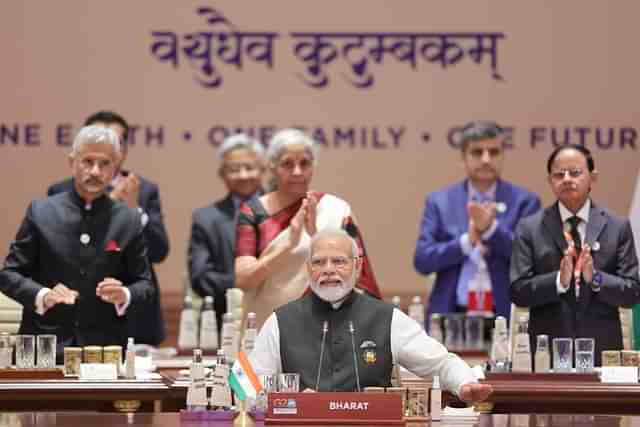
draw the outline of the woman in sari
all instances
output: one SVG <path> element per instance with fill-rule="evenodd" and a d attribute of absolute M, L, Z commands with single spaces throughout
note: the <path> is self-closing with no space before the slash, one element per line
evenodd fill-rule
<path fill-rule="evenodd" d="M 363 263 L 362 270 L 357 287 L 380 299 L 380 292 L 368 259 L 354 216 L 348 203 L 333 195 L 309 190 L 317 160 L 317 143 L 297 129 L 285 129 L 275 134 L 271 140 L 267 152 L 267 161 L 274 180 L 275 189 L 259 198 L 250 200 L 241 206 L 237 226 L 236 255 L 235 269 L 236 273 L 236 286 L 244 290 L 244 313 L 256 312 L 258 328 L 276 308 L 301 296 L 306 291 L 308 280 L 305 263 L 309 255 L 310 239 L 317 231 L 327 227 L 336 228 L 342 227 L 358 242 Z"/>

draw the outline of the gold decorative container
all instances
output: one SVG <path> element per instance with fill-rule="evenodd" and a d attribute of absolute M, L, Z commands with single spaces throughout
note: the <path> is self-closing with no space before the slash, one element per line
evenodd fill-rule
<path fill-rule="evenodd" d="M 70 375 L 80 375 L 80 365 L 82 362 L 82 355 L 83 351 L 81 347 L 64 347 L 64 366 L 65 374 Z"/>
<path fill-rule="evenodd" d="M 111 346 L 105 346 L 103 349 L 103 363 L 111 363 L 115 365 L 118 370 L 119 370 L 122 363 L 122 347 L 117 345 L 113 345 Z"/>
<path fill-rule="evenodd" d="M 85 346 L 83 350 L 84 352 L 84 363 L 103 363 L 103 348 L 100 346 Z"/>
<path fill-rule="evenodd" d="M 621 366 L 621 355 L 620 351 L 614 350 L 607 350 L 602 352 L 602 366 Z"/>
<path fill-rule="evenodd" d="M 622 366 L 631 366 L 633 367 L 638 366 L 638 354 L 636 351 L 628 350 L 622 350 L 621 353 Z"/>

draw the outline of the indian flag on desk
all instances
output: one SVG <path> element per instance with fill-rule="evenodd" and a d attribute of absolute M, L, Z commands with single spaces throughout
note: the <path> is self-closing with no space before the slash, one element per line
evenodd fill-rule
<path fill-rule="evenodd" d="M 249 361 L 245 353 L 241 351 L 237 355 L 235 362 L 229 373 L 229 384 L 239 400 L 243 401 L 248 398 L 255 399 L 258 393 L 262 390 L 262 386 Z"/>

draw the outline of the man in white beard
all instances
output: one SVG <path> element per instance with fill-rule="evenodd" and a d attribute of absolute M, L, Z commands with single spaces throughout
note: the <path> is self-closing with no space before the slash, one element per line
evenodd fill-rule
<path fill-rule="evenodd" d="M 486 399 L 492 390 L 490 385 L 477 383 L 471 370 L 467 364 L 425 333 L 419 324 L 391 305 L 353 289 L 360 272 L 361 263 L 356 242 L 343 229 L 326 229 L 315 234 L 312 239 L 307 267 L 311 292 L 279 308 L 267 319 L 257 338 L 255 348 L 249 358 L 257 374 L 270 375 L 284 372 L 300 374 L 300 388 L 321 391 L 352 391 L 369 386 L 390 387 L 392 365 L 397 363 L 419 376 L 439 375 L 443 387 L 457 394 L 463 401 L 476 402 Z"/>

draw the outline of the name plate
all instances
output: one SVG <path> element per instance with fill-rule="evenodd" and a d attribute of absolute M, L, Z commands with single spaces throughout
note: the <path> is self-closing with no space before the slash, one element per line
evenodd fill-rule
<path fill-rule="evenodd" d="M 80 366 L 80 380 L 117 380 L 118 376 L 117 372 L 116 365 L 111 363 L 81 363 Z"/>
<path fill-rule="evenodd" d="M 601 382 L 606 383 L 638 383 L 638 367 L 601 367 Z"/>
<path fill-rule="evenodd" d="M 394 393 L 367 393 L 345 392 L 309 392 L 305 393 L 269 393 L 267 414 L 265 418 L 265 424 L 312 424 L 369 425 L 373 424 L 388 425 L 403 425 L 402 396 Z"/>

